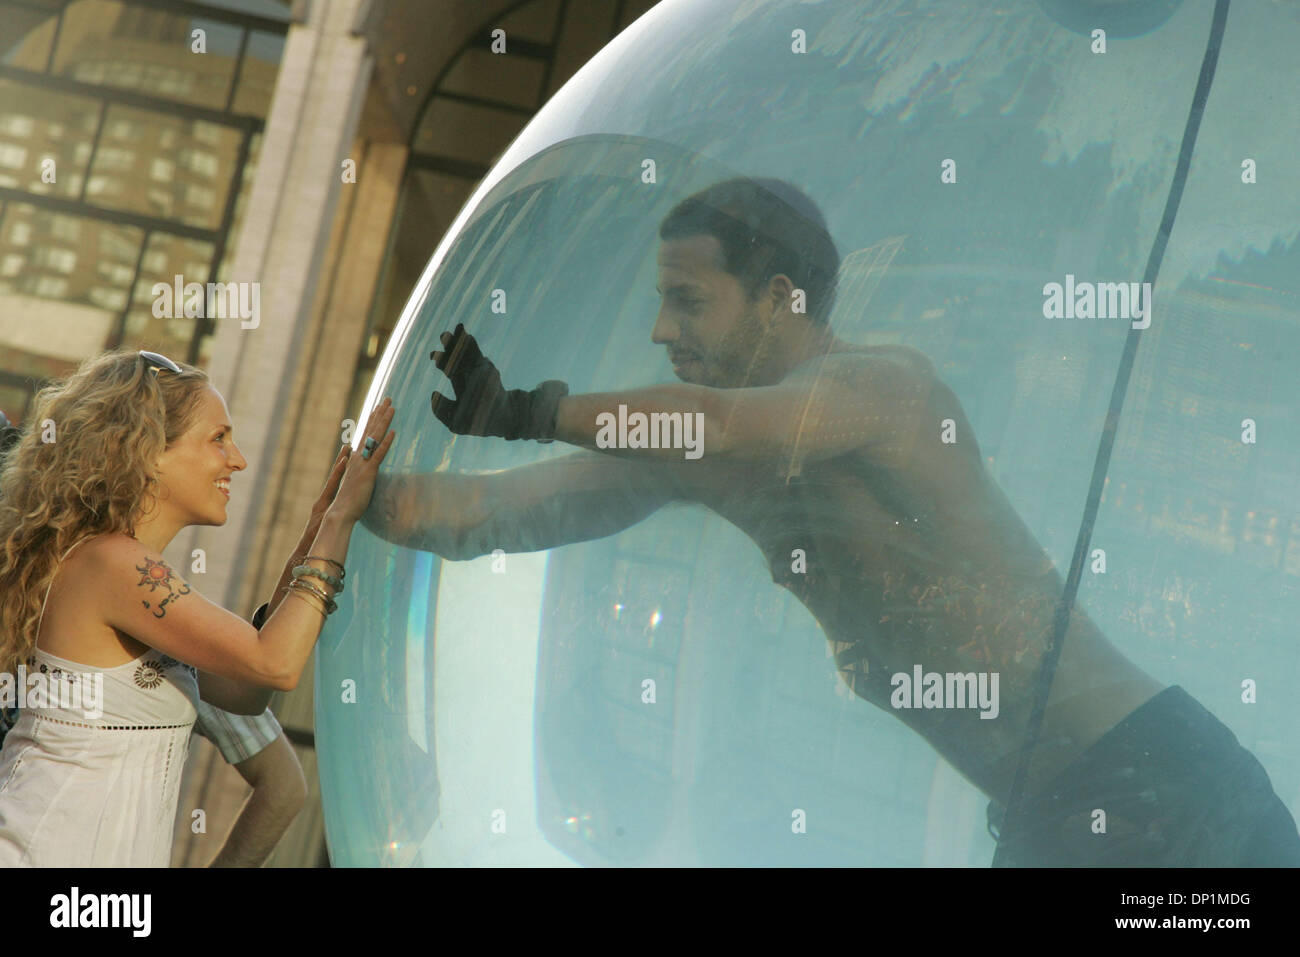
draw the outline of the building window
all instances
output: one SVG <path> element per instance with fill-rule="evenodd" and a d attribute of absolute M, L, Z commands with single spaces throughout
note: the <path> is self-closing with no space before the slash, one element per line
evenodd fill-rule
<path fill-rule="evenodd" d="M 54 238 L 65 241 L 74 242 L 79 239 L 81 224 L 78 219 L 67 216 L 56 215 L 51 218 L 51 234 Z"/>
<path fill-rule="evenodd" d="M 75 268 L 77 258 L 75 252 L 66 249 L 56 248 L 47 248 L 40 251 L 36 257 L 36 262 L 41 266 L 49 268 L 65 274 L 70 274 Z"/>
<path fill-rule="evenodd" d="M 19 137 L 28 137 L 34 129 L 34 120 L 30 117 L 17 114 L 12 114 L 0 118 L 0 132 Z"/>
<path fill-rule="evenodd" d="M 105 67 L 103 63 L 94 62 L 96 63 L 82 63 L 78 65 L 74 73 L 74 77 L 81 82 L 96 84 L 102 83 L 105 77 Z"/>
<path fill-rule="evenodd" d="M 142 261 L 143 268 L 150 273 L 160 274 L 166 269 L 167 261 L 167 257 L 165 252 L 161 250 L 153 250 L 146 253 Z"/>
<path fill-rule="evenodd" d="M 120 262 L 129 262 L 133 264 L 138 253 L 138 244 L 122 239 L 117 233 L 106 230 L 101 230 L 99 236 L 101 253 L 107 255 Z"/>
<path fill-rule="evenodd" d="M 148 84 L 151 88 L 168 95 L 179 96 L 191 94 L 195 77 L 172 69 L 156 68 L 151 70 L 148 79 Z"/>
<path fill-rule="evenodd" d="M 218 169 L 217 157 L 213 154 L 202 150 L 187 150 L 181 152 L 181 162 L 193 172 L 211 179 L 216 176 Z"/>
<path fill-rule="evenodd" d="M 171 210 L 173 202 L 173 197 L 167 192 L 156 188 L 148 190 L 148 199 L 151 205 L 165 213 Z"/>
<path fill-rule="evenodd" d="M 43 276 L 36 281 L 34 290 L 36 295 L 48 298 L 60 298 L 66 295 L 68 287 L 68 280 Z"/>
<path fill-rule="evenodd" d="M 95 165 L 97 170 L 111 171 L 116 170 L 127 170 L 134 164 L 135 151 L 114 147 L 105 147 L 100 150 L 96 157 Z"/>
<path fill-rule="evenodd" d="M 7 277 L 17 276 L 22 271 L 27 259 L 21 255 L 11 254 L 4 257 L 3 261 L 0 261 L 0 275 Z"/>
<path fill-rule="evenodd" d="M 87 295 L 91 302 L 107 310 L 119 311 L 126 306 L 127 296 L 125 290 L 94 287 L 89 290 Z"/>
<path fill-rule="evenodd" d="M 207 210 L 212 209 L 215 204 L 215 192 L 207 187 L 192 185 L 186 185 L 186 200 L 190 205 Z"/>
<path fill-rule="evenodd" d="M 115 85 L 129 87 L 139 87 L 143 76 L 143 65 L 137 62 L 119 64 L 112 77 Z"/>
<path fill-rule="evenodd" d="M 29 223 L 25 222 L 15 222 L 12 228 L 10 235 L 13 245 L 21 246 L 25 245 L 29 242 L 31 233 L 31 227 Z"/>
<path fill-rule="evenodd" d="M 12 169 L 18 169 L 24 166 L 27 156 L 27 148 L 16 145 L 0 143 L 0 166 Z"/>
<path fill-rule="evenodd" d="M 192 129 L 192 135 L 195 140 L 211 145 L 219 145 L 221 141 L 222 128 L 217 125 L 202 121 L 194 121 Z"/>
<path fill-rule="evenodd" d="M 124 265 L 100 261 L 97 265 L 97 272 L 100 277 L 120 286 L 128 286 L 134 273 L 132 268 Z"/>
<path fill-rule="evenodd" d="M 151 178 L 156 181 L 165 182 L 170 182 L 174 175 L 174 164 L 169 160 L 162 158 L 154 158 L 151 167 Z"/>

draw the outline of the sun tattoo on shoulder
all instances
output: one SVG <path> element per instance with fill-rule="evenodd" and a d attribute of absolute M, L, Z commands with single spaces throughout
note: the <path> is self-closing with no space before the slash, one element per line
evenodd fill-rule
<path fill-rule="evenodd" d="M 165 562 L 156 561 L 146 557 L 144 566 L 135 566 L 142 576 L 139 585 L 150 589 L 150 596 L 156 599 L 158 590 L 163 588 L 164 596 L 155 604 L 147 600 L 141 600 L 144 607 L 151 610 L 157 619 L 165 616 L 167 606 L 177 598 L 190 592 L 190 586 L 179 579 Z"/>

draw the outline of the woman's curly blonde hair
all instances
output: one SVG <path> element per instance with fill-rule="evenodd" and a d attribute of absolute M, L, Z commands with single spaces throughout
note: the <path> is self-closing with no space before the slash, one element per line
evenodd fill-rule
<path fill-rule="evenodd" d="M 158 481 L 153 472 L 158 456 L 184 434 L 193 423 L 209 379 L 204 371 L 180 362 L 181 374 L 151 367 L 136 351 L 116 350 L 85 360 L 71 377 L 39 390 L 20 438 L 0 465 L 0 671 L 13 671 L 34 652 L 43 602 L 61 556 L 74 543 L 101 533 L 134 533 L 135 523 L 155 506 Z"/>

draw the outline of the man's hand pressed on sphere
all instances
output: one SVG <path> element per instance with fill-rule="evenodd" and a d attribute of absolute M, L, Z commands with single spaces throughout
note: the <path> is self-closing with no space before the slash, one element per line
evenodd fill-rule
<path fill-rule="evenodd" d="M 440 335 L 445 352 L 433 351 L 429 356 L 451 381 L 457 399 L 452 400 L 435 391 L 431 398 L 432 413 L 455 434 L 500 437 L 510 440 L 535 439 L 545 442 L 553 441 L 559 400 L 568 393 L 567 385 L 556 380 L 547 380 L 532 391 L 504 389 L 498 369 L 480 350 L 474 337 L 459 323 L 454 332 Z"/>

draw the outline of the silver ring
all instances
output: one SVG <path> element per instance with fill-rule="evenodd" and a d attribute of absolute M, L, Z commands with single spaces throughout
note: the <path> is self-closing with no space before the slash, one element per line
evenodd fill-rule
<path fill-rule="evenodd" d="M 372 455 L 378 444 L 377 440 L 373 437 L 367 437 L 365 441 L 362 453 L 362 458 L 368 460 Z"/>

